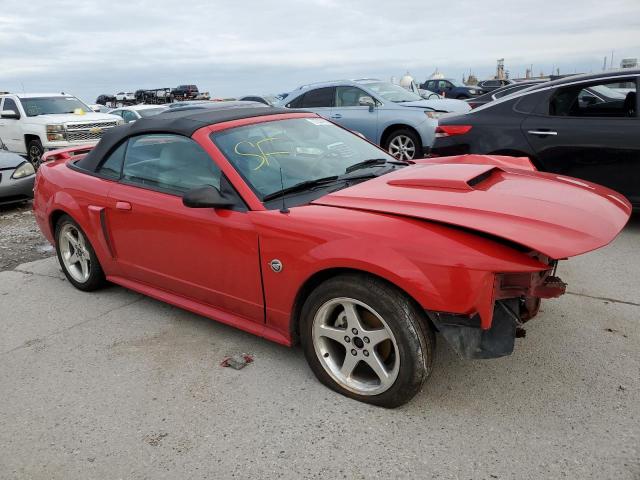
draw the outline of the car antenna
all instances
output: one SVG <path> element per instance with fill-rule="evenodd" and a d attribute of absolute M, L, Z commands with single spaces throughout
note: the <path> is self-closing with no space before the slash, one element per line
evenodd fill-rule
<path fill-rule="evenodd" d="M 282 200 L 282 206 L 280 210 L 280 213 L 284 214 L 288 214 L 290 212 L 285 203 L 284 188 L 283 176 L 281 167 L 279 167 L 280 177 L 281 182 Z"/>

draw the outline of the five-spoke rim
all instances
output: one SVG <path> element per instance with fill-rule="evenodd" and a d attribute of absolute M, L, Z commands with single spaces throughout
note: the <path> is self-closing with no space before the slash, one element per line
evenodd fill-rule
<path fill-rule="evenodd" d="M 398 135 L 392 139 L 389 145 L 389 153 L 398 159 L 403 160 L 410 160 L 414 158 L 416 153 L 416 147 L 414 141 L 409 137 L 405 135 Z"/>
<path fill-rule="evenodd" d="M 82 233 L 74 226 L 70 224 L 66 224 L 61 228 L 58 241 L 62 260 L 67 271 L 73 279 L 80 283 L 86 282 L 90 275 L 91 261 L 89 252 L 86 246 L 86 242 Z"/>
<path fill-rule="evenodd" d="M 374 309 L 362 302 L 351 298 L 335 298 L 324 303 L 318 310 L 314 318 L 312 331 L 314 347 L 318 359 L 328 374 L 345 389 L 360 395 L 377 395 L 389 389 L 394 383 L 398 375 L 400 363 L 398 347 L 393 333 L 385 321 Z"/>

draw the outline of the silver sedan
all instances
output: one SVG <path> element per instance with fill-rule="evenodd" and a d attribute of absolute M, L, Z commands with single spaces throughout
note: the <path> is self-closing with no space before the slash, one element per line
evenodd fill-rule
<path fill-rule="evenodd" d="M 33 189 L 35 177 L 35 170 L 32 164 L 17 154 L 6 151 L 5 147 L 0 138 L 0 205 L 15 203 L 31 199 L 33 196 Z"/>

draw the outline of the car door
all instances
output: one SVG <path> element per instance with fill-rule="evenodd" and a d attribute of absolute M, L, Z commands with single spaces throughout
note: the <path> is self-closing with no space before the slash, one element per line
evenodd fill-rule
<path fill-rule="evenodd" d="M 449 97 L 453 87 L 453 85 L 449 82 L 445 80 L 439 80 L 437 84 L 438 92 L 440 95 L 444 95 L 445 97 Z"/>
<path fill-rule="evenodd" d="M 334 106 L 331 111 L 330 119 L 347 129 L 360 133 L 373 142 L 377 142 L 378 136 L 378 109 L 372 96 L 360 88 L 353 86 L 339 86 L 335 88 L 335 95 Z M 374 106 L 367 105 L 363 103 L 370 103 Z"/>
<path fill-rule="evenodd" d="M 0 136 L 9 151 L 20 153 L 26 153 L 26 147 L 21 126 L 21 119 L 9 118 L 0 118 Z M 17 103 L 13 98 L 5 97 L 0 107 L 0 111 L 4 111 L 11 110 L 21 116 L 23 115 Z"/>
<path fill-rule="evenodd" d="M 300 108 L 314 112 L 328 119 L 330 118 L 332 108 L 334 104 L 335 91 L 335 87 L 323 87 L 310 90 L 302 96 L 295 99 L 294 101 L 296 106 L 293 108 Z"/>
<path fill-rule="evenodd" d="M 535 153 L 543 170 L 580 178 L 609 187 L 625 195 L 634 203 L 640 202 L 640 121 L 637 114 L 637 96 L 635 90 L 607 103 L 580 102 L 581 95 L 589 87 L 607 88 L 608 82 L 603 80 L 560 87 L 550 92 L 538 106 L 534 114 L 527 117 L 522 125 L 523 132 Z M 627 109 L 628 104 L 635 108 L 631 115 Z M 615 97 L 615 93 L 612 89 L 611 97 Z"/>
<path fill-rule="evenodd" d="M 188 208 L 183 205 L 182 196 L 189 189 L 211 184 L 219 189 L 224 179 L 219 168 L 203 149 L 190 138 L 168 134 L 146 134 L 129 139 L 125 149 L 120 179 L 109 192 L 107 215 L 108 228 L 114 255 L 123 276 L 164 291 L 201 302 L 256 322 L 264 322 L 264 308 L 258 252 L 258 236 L 245 210 Z"/>

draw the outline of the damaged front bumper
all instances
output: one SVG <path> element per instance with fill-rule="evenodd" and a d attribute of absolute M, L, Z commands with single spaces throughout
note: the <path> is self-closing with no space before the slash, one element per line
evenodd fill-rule
<path fill-rule="evenodd" d="M 496 275 L 491 300 L 492 314 L 489 321 L 484 308 L 484 316 L 477 312 L 467 315 L 438 312 L 426 312 L 436 328 L 458 354 L 467 359 L 483 359 L 496 358 L 509 355 L 513 352 L 516 337 L 524 337 L 523 324 L 537 314 L 541 299 L 558 297 L 565 292 L 567 285 L 548 271 L 539 273 Z"/>

